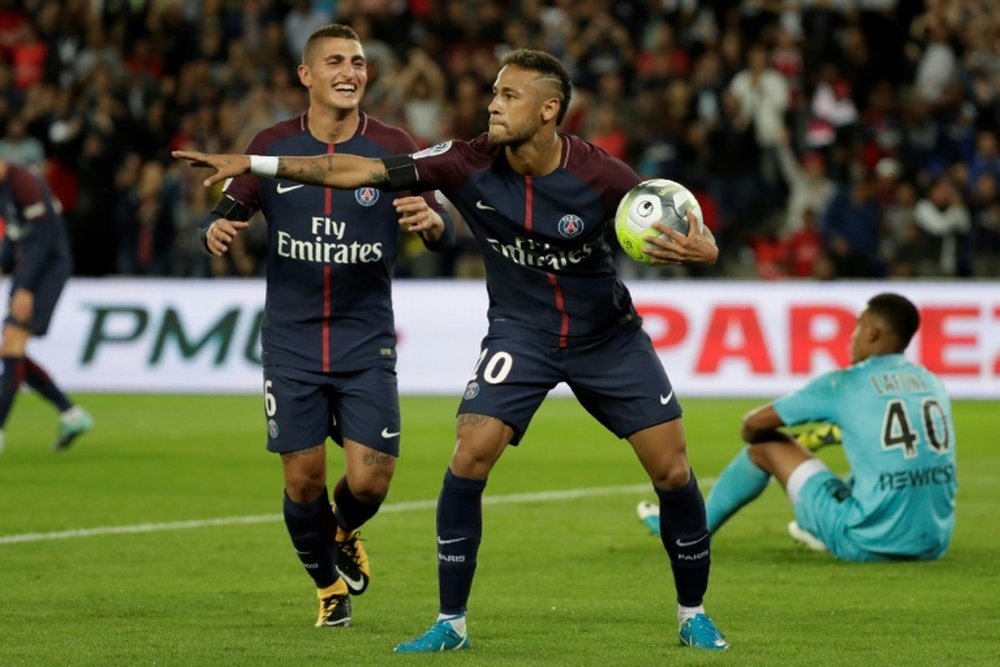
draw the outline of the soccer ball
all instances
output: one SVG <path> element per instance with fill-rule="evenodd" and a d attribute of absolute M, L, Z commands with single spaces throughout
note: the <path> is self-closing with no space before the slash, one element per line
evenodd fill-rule
<path fill-rule="evenodd" d="M 651 263 L 651 258 L 642 251 L 646 238 L 664 235 L 650 227 L 653 223 L 660 222 L 684 235 L 689 233 L 688 210 L 693 210 L 700 231 L 703 225 L 702 209 L 694 195 L 683 185 L 667 179 L 654 179 L 644 181 L 633 188 L 620 200 L 615 216 L 615 231 L 621 247 L 630 258 L 641 263 Z"/>

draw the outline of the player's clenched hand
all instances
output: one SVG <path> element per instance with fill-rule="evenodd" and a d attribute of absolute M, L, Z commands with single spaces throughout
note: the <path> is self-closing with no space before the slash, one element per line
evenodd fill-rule
<path fill-rule="evenodd" d="M 172 157 L 189 161 L 193 167 L 205 167 L 214 169 L 215 173 L 204 180 L 203 184 L 207 187 L 226 179 L 248 172 L 250 168 L 250 156 L 238 154 L 212 154 L 195 151 L 178 150 L 172 152 Z"/>
<path fill-rule="evenodd" d="M 438 213 L 431 208 L 422 196 L 407 196 L 395 199 L 393 203 L 397 212 L 400 216 L 399 225 L 407 231 L 420 234 L 425 238 L 432 241 L 440 238 L 445 230 L 444 222 Z"/>
<path fill-rule="evenodd" d="M 229 248 L 238 233 L 249 226 L 249 222 L 224 219 L 219 219 L 212 223 L 206 233 L 206 245 L 210 253 L 216 256 L 222 256 Z"/>
<path fill-rule="evenodd" d="M 693 210 L 688 210 L 689 230 L 687 236 L 661 223 L 655 223 L 651 226 L 665 236 L 647 238 L 643 251 L 652 258 L 651 264 L 714 264 L 718 256 L 719 250 L 714 240 L 714 236 L 708 228 L 700 225 Z"/>

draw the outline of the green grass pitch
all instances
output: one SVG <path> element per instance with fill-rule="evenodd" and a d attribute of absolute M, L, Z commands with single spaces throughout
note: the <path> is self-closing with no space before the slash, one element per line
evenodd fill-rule
<path fill-rule="evenodd" d="M 314 629 L 316 602 L 310 582 L 299 566 L 280 520 L 281 482 L 279 461 L 265 451 L 260 397 L 93 395 L 80 397 L 96 418 L 96 428 L 64 453 L 49 452 L 57 421 L 51 408 L 27 392 L 19 397 L 6 431 L 7 452 L 0 457 L 0 665 L 331 665 L 456 664 L 479 665 L 995 665 L 1000 644 L 1000 543 L 994 514 L 1000 501 L 1000 454 L 995 441 L 998 402 L 956 402 L 959 488 L 957 531 L 949 554 L 940 562 L 857 566 L 798 549 L 785 535 L 791 509 L 775 484 L 716 535 L 707 608 L 733 645 L 729 654 L 704 654 L 677 646 L 673 592 L 665 554 L 633 515 L 637 500 L 654 497 L 628 446 L 606 433 L 571 399 L 551 399 L 542 406 L 522 446 L 504 455 L 487 488 L 484 538 L 469 616 L 473 650 L 446 656 L 395 656 L 391 646 L 427 629 L 437 611 L 433 505 L 453 443 L 454 398 L 405 398 L 403 454 L 385 509 L 362 531 L 374 567 L 372 586 L 355 600 L 353 628 Z M 706 489 L 738 447 L 739 419 L 756 400 L 687 400 L 685 417 L 690 458 Z M 840 451 L 831 447 L 820 453 L 838 471 L 845 465 Z M 341 459 L 333 448 L 331 475 L 339 475 Z"/>

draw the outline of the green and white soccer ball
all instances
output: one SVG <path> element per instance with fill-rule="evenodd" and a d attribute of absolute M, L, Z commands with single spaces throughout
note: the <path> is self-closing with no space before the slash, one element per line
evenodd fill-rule
<path fill-rule="evenodd" d="M 652 259 L 643 252 L 645 239 L 664 235 L 650 226 L 654 223 L 660 222 L 684 235 L 689 233 L 688 211 L 693 209 L 699 229 L 704 225 L 701 207 L 694 195 L 685 187 L 677 182 L 665 179 L 652 179 L 644 181 L 633 188 L 620 200 L 615 217 L 615 231 L 621 247 L 630 258 L 638 262 L 648 264 Z"/>

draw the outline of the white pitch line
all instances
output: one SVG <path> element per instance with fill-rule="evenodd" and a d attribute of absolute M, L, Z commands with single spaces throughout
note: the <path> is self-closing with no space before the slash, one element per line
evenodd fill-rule
<path fill-rule="evenodd" d="M 29 533 L 0 536 L 0 545 L 115 535 L 157 532 L 235 525 L 243 525 L 283 521 L 283 516 L 279 514 L 268 514 L 158 523 L 149 523 L 120 526 L 108 526 L 41 533 Z M 485 496 L 482 501 L 486 505 L 497 505 L 561 501 L 588 497 L 652 492 L 649 483 L 632 485 L 586 488 L 513 494 L 497 496 Z M 380 513 L 392 513 L 425 510 L 435 508 L 437 500 L 423 500 L 387 504 L 380 509 Z M 700 480 L 704 484 L 709 485 L 712 480 Z"/>

